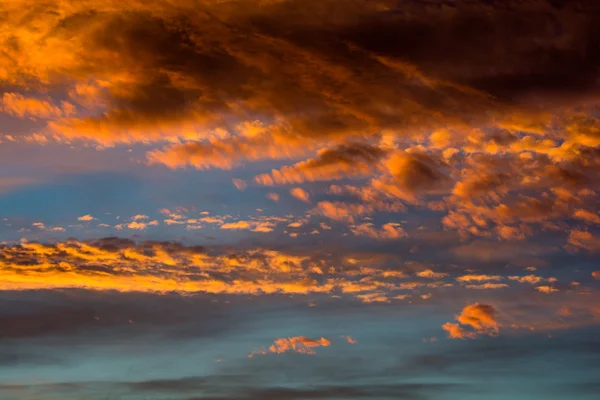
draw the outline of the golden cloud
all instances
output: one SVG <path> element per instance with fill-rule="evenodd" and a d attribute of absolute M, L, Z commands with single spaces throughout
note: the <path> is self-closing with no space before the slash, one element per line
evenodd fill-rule
<path fill-rule="evenodd" d="M 273 353 L 279 354 L 289 352 L 294 352 L 304 354 L 316 354 L 314 349 L 318 347 L 327 347 L 331 346 L 331 342 L 327 339 L 323 337 L 319 339 L 311 339 L 304 336 L 297 336 L 293 337 L 276 339 L 268 349 L 264 350 L 257 350 L 251 353 L 248 357 L 251 358 L 255 355 Z"/>
<path fill-rule="evenodd" d="M 460 314 L 456 316 L 457 323 L 445 323 L 442 327 L 448 334 L 451 339 L 474 339 L 481 335 L 498 336 L 500 325 L 495 317 L 496 311 L 492 306 L 478 303 L 474 303 L 465 307 Z"/>

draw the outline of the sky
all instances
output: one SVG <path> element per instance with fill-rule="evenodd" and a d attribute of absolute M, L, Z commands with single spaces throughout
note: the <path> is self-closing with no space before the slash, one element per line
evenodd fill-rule
<path fill-rule="evenodd" d="M 304 400 L 312 399 L 411 400 L 598 399 L 600 365 L 600 4 L 594 0 L 5 0 L 0 3 L 0 399 L 13 400 Z"/>

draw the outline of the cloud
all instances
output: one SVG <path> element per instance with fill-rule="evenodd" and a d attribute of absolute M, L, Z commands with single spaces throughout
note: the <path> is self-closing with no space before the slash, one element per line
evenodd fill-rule
<path fill-rule="evenodd" d="M 61 107 L 54 105 L 51 101 L 34 98 L 27 98 L 20 94 L 16 93 L 5 92 L 3 95 L 0 109 L 9 115 L 13 115 L 21 118 L 42 119 L 51 119 L 69 115 L 75 112 L 75 107 L 69 102 L 63 101 Z"/>
<path fill-rule="evenodd" d="M 395 152 L 384 162 L 388 172 L 388 176 L 374 180 L 372 185 L 376 188 L 399 198 L 410 202 L 415 201 L 420 195 L 431 193 L 441 193 L 450 181 L 443 171 L 444 165 L 443 160 L 436 160 L 432 155 L 416 152 L 411 153 L 405 152 Z"/>
<path fill-rule="evenodd" d="M 258 350 L 251 353 L 248 357 L 252 358 L 254 355 L 261 354 L 274 353 L 279 354 L 289 352 L 293 352 L 305 354 L 316 354 L 314 349 L 317 347 L 327 347 L 331 346 L 331 342 L 325 338 L 321 337 L 320 339 L 311 339 L 304 336 L 297 336 L 293 337 L 276 339 L 268 349 L 264 350 Z"/>
<path fill-rule="evenodd" d="M 342 336 L 342 338 L 346 339 L 346 341 L 350 344 L 356 344 L 357 342 L 358 341 L 354 338 L 350 336 L 344 335 L 346 336 Z"/>
<path fill-rule="evenodd" d="M 464 238 L 491 237 L 520 242 L 541 231 L 571 229 L 566 220 L 577 220 L 584 230 L 600 222 L 594 200 L 600 180 L 600 137 L 597 100 L 599 58 L 592 56 L 600 45 L 600 35 L 595 31 L 599 17 L 587 3 L 559 8 L 542 1 L 511 2 L 510 13 L 496 2 L 469 2 L 462 6 L 412 1 L 391 3 L 385 0 L 340 5 L 340 0 L 277 1 L 241 0 L 224 2 L 194 1 L 152 3 L 66 0 L 60 3 L 46 2 L 31 10 L 18 1 L 2 5 L 3 25 L 0 44 L 5 51 L 0 67 L 0 79 L 11 89 L 2 95 L 3 111 L 19 118 L 35 118 L 46 124 L 35 136 L 79 146 L 110 146 L 135 143 L 149 144 L 145 161 L 173 168 L 230 169 L 265 160 L 294 160 L 289 164 L 255 176 L 255 181 L 266 186 L 348 178 L 359 180 L 351 194 L 378 211 L 400 210 L 404 203 L 441 212 L 443 228 L 456 231 Z M 317 211 L 351 223 L 360 211 L 333 209 L 332 202 L 317 207 Z M 30 21 L 26 29 L 17 21 Z"/>
<path fill-rule="evenodd" d="M 449 275 L 446 273 L 440 272 L 436 272 L 430 269 L 425 269 L 427 270 L 420 271 L 415 274 L 419 277 L 430 279 L 441 279 Z"/>
<path fill-rule="evenodd" d="M 372 223 L 364 223 L 350 228 L 351 230 L 356 236 L 363 236 L 370 237 L 376 239 L 389 240 L 393 239 L 397 239 L 408 236 L 407 235 L 400 223 L 387 223 L 382 225 L 380 230 L 378 230 L 374 227 Z"/>
<path fill-rule="evenodd" d="M 236 222 L 226 223 L 220 226 L 220 229 L 229 230 L 237 230 L 250 229 L 250 223 L 246 221 L 238 221 Z"/>
<path fill-rule="evenodd" d="M 145 230 L 148 225 L 149 224 L 142 222 L 134 221 L 127 224 L 127 228 L 137 230 Z"/>
<path fill-rule="evenodd" d="M 377 211 L 398 211 L 400 207 L 396 204 L 392 204 L 381 202 L 375 202 L 362 204 L 360 203 L 348 203 L 336 201 L 322 201 L 317 203 L 316 207 L 311 212 L 315 214 L 321 215 L 336 221 L 354 223 L 356 218 L 373 214 Z"/>
<path fill-rule="evenodd" d="M 495 316 L 496 312 L 492 306 L 478 303 L 474 303 L 465 307 L 460 314 L 456 316 L 457 323 L 453 323 L 449 322 L 441 326 L 448 334 L 449 338 L 454 339 L 474 339 L 482 335 L 497 336 L 499 332 L 500 325 L 497 321 Z"/>
<path fill-rule="evenodd" d="M 392 5 L 383 0 L 340 7 L 334 0 L 337 19 L 330 22 L 330 11 L 319 1 L 260 2 L 256 0 L 243 0 L 224 4 L 205 1 L 163 2 L 159 4 L 67 1 L 62 7 L 46 3 L 27 14 L 37 29 L 16 29 L 25 12 L 19 3 L 4 6 L 6 34 L 1 37 L 7 60 L 0 65 L 0 78 L 22 86 L 30 79 L 46 85 L 60 83 L 77 100 L 89 105 L 91 96 L 102 108 L 101 112 L 61 120 L 51 126 L 56 132 L 72 139 L 81 138 L 103 142 L 141 141 L 174 136 L 200 139 L 202 130 L 226 129 L 232 120 L 241 120 L 259 114 L 287 129 L 289 135 L 319 138 L 385 130 L 405 130 L 463 124 L 485 119 L 539 94 L 549 104 L 594 93 L 596 58 L 585 56 L 581 48 L 595 48 L 599 39 L 592 27 L 596 17 L 591 13 L 560 12 L 545 3 L 512 4 L 516 11 L 510 13 L 498 8 L 496 3 L 482 4 L 470 3 L 466 8 L 448 7 L 455 13 L 448 19 L 448 9 L 425 3 L 407 2 Z M 504 126 L 527 126 L 527 119 L 514 117 Z M 498 49 L 494 55 L 482 57 L 488 48 Z M 388 37 L 403 37 L 403 41 L 388 42 Z M 522 13 L 531 7 L 539 12 Z M 23 43 L 31 45 L 26 52 Z"/>
<path fill-rule="evenodd" d="M 521 276 L 523 277 L 517 276 L 509 276 L 508 279 L 517 281 L 521 283 L 537 284 L 545 279 L 541 277 L 534 275 L 528 275 L 526 276 Z"/>
<path fill-rule="evenodd" d="M 77 218 L 78 221 L 89 222 L 94 220 L 98 220 L 90 214 L 86 214 L 86 215 L 81 216 Z"/>
<path fill-rule="evenodd" d="M 310 203 L 310 195 L 308 192 L 301 188 L 294 188 L 290 190 L 290 194 L 297 199 L 307 203 Z"/>
<path fill-rule="evenodd" d="M 357 175 L 366 175 L 372 172 L 372 168 L 387 151 L 376 146 L 363 143 L 349 143 L 347 144 L 342 144 L 334 148 L 328 148 L 319 150 L 316 158 L 307 160 L 279 170 L 274 170 L 270 173 L 258 175 L 255 179 L 256 182 L 270 186 L 276 184 L 295 184 L 307 181 L 315 181 L 340 179 Z"/>
<path fill-rule="evenodd" d="M 241 179 L 235 178 L 232 181 L 232 182 L 237 189 L 241 191 L 245 190 L 247 186 L 247 183 Z"/>
<path fill-rule="evenodd" d="M 472 274 L 467 274 L 469 275 L 464 275 L 456 278 L 456 281 L 463 283 L 468 282 L 472 282 L 493 281 L 499 281 L 505 279 L 501 276 L 495 275 L 490 275 L 478 274 L 480 275 Z"/>
<path fill-rule="evenodd" d="M 545 286 L 538 286 L 534 289 L 542 293 L 549 294 L 556 292 L 560 291 L 559 290 L 551 286 L 543 285 Z"/>
<path fill-rule="evenodd" d="M 488 283 L 478 284 L 471 284 L 464 286 L 468 289 L 486 290 L 491 289 L 501 289 L 509 287 L 509 285 L 502 283 L 494 283 L 486 282 Z"/>
<path fill-rule="evenodd" d="M 364 302 L 386 297 L 389 291 L 415 289 L 402 284 L 403 274 L 382 268 L 370 268 L 367 273 L 362 262 L 348 264 L 344 269 L 328 268 L 334 261 L 258 248 L 251 250 L 206 249 L 198 246 L 187 247 L 178 243 L 152 241 L 136 243 L 132 240 L 110 237 L 83 242 L 72 239 L 51 244 L 28 242 L 12 245 L 0 244 L 0 290 L 10 291 L 66 289 L 79 289 L 95 291 L 137 292 L 161 295 L 172 293 L 190 295 L 199 293 L 259 295 L 264 294 L 283 294 L 336 293 L 352 296 Z M 255 230 L 267 232 L 272 226 L 263 221 L 256 223 Z"/>
<path fill-rule="evenodd" d="M 591 252 L 595 252 L 600 251 L 600 238 L 587 231 L 577 229 L 573 229 L 570 233 L 568 239 L 568 244 L 574 248 L 579 249 L 579 248 L 587 250 Z"/>

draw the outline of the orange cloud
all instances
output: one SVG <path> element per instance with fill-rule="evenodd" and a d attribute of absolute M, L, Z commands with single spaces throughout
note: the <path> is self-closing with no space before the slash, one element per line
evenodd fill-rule
<path fill-rule="evenodd" d="M 576 248 L 582 248 L 591 252 L 595 252 L 600 251 L 600 238 L 593 235 L 590 232 L 582 230 L 574 229 L 570 232 L 568 239 L 568 244 Z"/>
<path fill-rule="evenodd" d="M 63 102 L 61 107 L 56 106 L 50 101 L 33 98 L 27 98 L 20 94 L 16 93 L 5 92 L 2 97 L 1 108 L 5 113 L 22 118 L 43 119 L 49 119 L 56 118 L 74 113 L 74 107 L 71 103 Z"/>
<path fill-rule="evenodd" d="M 397 239 L 408 236 L 404 230 L 400 224 L 396 223 L 387 223 L 381 226 L 381 230 L 377 230 L 372 223 L 364 223 L 350 228 L 351 230 L 356 236 L 365 236 L 377 239 L 388 240 Z"/>
<path fill-rule="evenodd" d="M 517 276 L 509 276 L 508 279 L 517 281 L 521 283 L 537 284 L 538 283 L 544 280 L 543 278 L 535 275 L 528 275 L 526 276 L 521 276 L 523 277 Z"/>
<path fill-rule="evenodd" d="M 415 202 L 420 195 L 442 193 L 450 182 L 447 176 L 444 172 L 445 164 L 442 160 L 436 158 L 432 155 L 416 151 L 414 152 L 397 152 L 392 154 L 384 163 L 388 173 L 389 174 L 381 178 L 373 180 L 373 186 L 377 189 L 409 202 Z"/>
<path fill-rule="evenodd" d="M 451 339 L 474 339 L 482 335 L 494 336 L 498 335 L 500 326 L 495 317 L 496 312 L 492 306 L 478 303 L 474 303 L 465 307 L 460 314 L 456 316 L 457 323 L 447 323 L 441 326 L 448 334 Z"/>
<path fill-rule="evenodd" d="M 365 302 L 389 301 L 386 295 L 395 290 L 412 290 L 415 286 L 407 286 L 397 281 L 404 278 L 402 273 L 376 268 L 365 269 L 361 262 L 349 264 L 342 269 L 328 267 L 332 262 L 262 249 L 226 252 L 205 252 L 204 248 L 186 246 L 169 242 L 145 242 L 138 244 L 130 240 L 113 237 L 86 242 L 71 240 L 49 244 L 27 242 L 17 245 L 0 245 L 0 290 L 68 289 L 72 288 L 105 291 L 164 293 L 172 292 L 188 295 L 197 293 L 254 295 L 283 293 L 287 294 L 336 293 L 348 295 Z M 38 228 L 50 229 L 39 223 Z"/>
<path fill-rule="evenodd" d="M 270 173 L 257 176 L 255 181 L 264 185 L 300 183 L 307 181 L 315 181 L 340 179 L 357 175 L 365 175 L 372 171 L 373 167 L 386 152 L 386 151 L 378 147 L 362 143 L 351 143 L 340 145 L 331 149 L 321 149 L 318 153 L 318 157 L 301 162 L 289 167 L 284 167 L 279 170 L 274 170 Z"/>
<path fill-rule="evenodd" d="M 357 342 L 357 340 L 350 336 L 340 336 L 345 339 L 346 339 L 346 341 L 350 344 L 356 344 Z"/>
<path fill-rule="evenodd" d="M 290 190 L 290 194 L 297 199 L 307 203 L 310 203 L 310 195 L 308 192 L 301 188 L 294 188 Z"/>
<path fill-rule="evenodd" d="M 322 336 L 320 339 L 311 339 L 304 336 L 297 336 L 293 337 L 276 339 L 270 347 L 266 350 L 258 350 L 251 353 L 248 357 L 251 358 L 255 355 L 273 353 L 279 354 L 289 352 L 294 352 L 304 354 L 316 354 L 314 349 L 318 347 L 327 347 L 331 346 L 331 342 Z"/>
<path fill-rule="evenodd" d="M 456 278 L 457 281 L 462 283 L 467 282 L 472 282 L 493 281 L 499 281 L 505 279 L 501 276 L 495 275 L 485 275 L 481 274 L 479 275 L 471 274 L 467 274 L 469 275 L 464 275 Z"/>
<path fill-rule="evenodd" d="M 472 284 L 464 286 L 468 289 L 486 290 L 491 289 L 501 289 L 506 288 L 509 286 L 507 284 L 501 283 L 494 283 L 486 282 L 488 283 L 480 284 Z"/>
<path fill-rule="evenodd" d="M 232 181 L 232 182 L 237 189 L 241 191 L 245 190 L 247 186 L 247 183 L 241 179 L 235 178 Z"/>
<path fill-rule="evenodd" d="M 427 270 L 420 271 L 416 273 L 416 275 L 423 278 L 434 279 L 441 279 L 448 276 L 448 274 L 446 273 L 438 272 L 434 272 L 434 271 L 430 269 L 425 269 Z"/>
<path fill-rule="evenodd" d="M 275 202 L 278 202 L 280 198 L 280 196 L 276 193 L 271 193 L 273 192 L 269 193 L 268 193 L 266 197 L 271 200 Z"/>
<path fill-rule="evenodd" d="M 560 291 L 559 290 L 551 286 L 538 286 L 534 289 L 542 293 L 549 294 L 556 292 Z"/>

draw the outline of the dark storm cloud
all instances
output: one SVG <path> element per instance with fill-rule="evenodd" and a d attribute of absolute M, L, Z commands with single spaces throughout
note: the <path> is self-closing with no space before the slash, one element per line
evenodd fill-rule
<path fill-rule="evenodd" d="M 99 141 L 150 140 L 157 134 L 126 131 L 159 123 L 157 129 L 170 130 L 183 121 L 201 121 L 209 126 L 229 126 L 220 114 L 230 115 L 230 122 L 264 116 L 267 120 L 285 116 L 287 128 L 308 137 L 371 132 L 378 129 L 430 126 L 454 121 L 486 118 L 485 113 L 521 100 L 522 96 L 554 94 L 570 98 L 584 97 L 596 90 L 600 48 L 600 35 L 595 28 L 599 18 L 591 2 L 576 2 L 559 8 L 542 1 L 479 2 L 363 1 L 264 1 L 242 0 L 216 4 L 200 1 L 160 2 L 137 5 L 80 2 L 67 13 L 48 1 L 25 15 L 15 14 L 15 19 L 50 27 L 36 42 L 40 54 L 56 50 L 40 60 L 25 54 L 20 43 L 30 37 L 8 36 L 3 41 L 16 43 L 6 54 L 17 62 L 1 66 L 6 80 L 19 81 L 23 76 L 84 83 L 94 78 L 107 81 L 108 85 L 97 84 L 97 97 L 106 103 L 106 114 L 60 121 L 54 126 L 69 137 L 85 137 Z M 17 12 L 8 8 L 7 16 Z"/>

